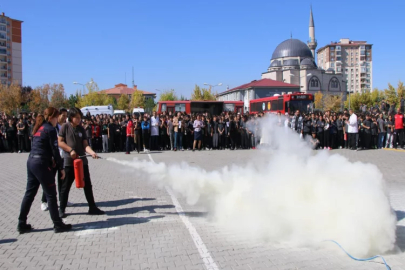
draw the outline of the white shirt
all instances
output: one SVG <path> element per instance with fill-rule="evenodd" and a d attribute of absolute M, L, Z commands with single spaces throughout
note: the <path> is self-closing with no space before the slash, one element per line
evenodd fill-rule
<path fill-rule="evenodd" d="M 350 116 L 349 120 L 348 129 L 348 133 L 358 133 L 358 128 L 357 117 L 354 113 Z"/>
<path fill-rule="evenodd" d="M 158 136 L 159 134 L 159 117 L 156 117 L 152 116 L 151 119 L 151 136 Z"/>

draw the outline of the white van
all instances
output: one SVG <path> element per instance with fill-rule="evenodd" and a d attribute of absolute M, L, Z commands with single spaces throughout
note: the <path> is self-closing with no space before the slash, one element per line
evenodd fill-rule
<path fill-rule="evenodd" d="M 89 106 L 81 108 L 81 111 L 85 117 L 89 112 L 92 116 L 103 114 L 112 115 L 113 115 L 114 112 L 113 107 L 112 105 L 107 105 L 105 106 Z"/>
<path fill-rule="evenodd" d="M 114 110 L 114 115 L 125 115 L 126 114 L 125 110 Z"/>
<path fill-rule="evenodd" d="M 134 108 L 133 110 L 133 114 L 137 113 L 138 114 L 142 114 L 143 115 L 145 111 L 144 112 L 144 108 L 138 107 L 139 108 Z"/>

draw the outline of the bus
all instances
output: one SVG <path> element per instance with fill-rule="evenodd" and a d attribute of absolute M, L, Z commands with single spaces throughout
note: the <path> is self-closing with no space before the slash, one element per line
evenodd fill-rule
<path fill-rule="evenodd" d="M 260 112 L 269 113 L 275 113 L 279 112 L 283 114 L 287 113 L 291 114 L 298 110 L 301 112 L 308 112 L 309 105 L 314 102 L 314 96 L 311 94 L 307 94 L 298 92 L 296 93 L 287 94 L 279 95 L 277 94 L 273 96 L 259 99 L 251 100 L 250 103 L 250 113 L 255 114 Z"/>
<path fill-rule="evenodd" d="M 213 115 L 218 115 L 224 112 L 231 112 L 243 114 L 243 109 L 244 105 L 243 101 L 194 101 L 185 100 L 181 101 L 158 101 L 158 107 L 157 111 L 159 114 L 163 112 L 170 112 L 173 114 L 176 112 L 186 112 L 187 114 L 196 113 L 203 113 L 207 112 Z"/>

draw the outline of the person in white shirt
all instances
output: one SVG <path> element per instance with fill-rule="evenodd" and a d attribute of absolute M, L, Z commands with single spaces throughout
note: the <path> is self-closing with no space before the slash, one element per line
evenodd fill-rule
<path fill-rule="evenodd" d="M 348 125 L 348 132 L 347 130 L 348 135 L 349 147 L 353 150 L 357 150 L 356 145 L 356 137 L 358 132 L 358 128 L 357 115 L 355 114 L 354 113 L 352 109 L 350 109 L 349 112 L 350 116 L 349 120 L 345 120 Z"/>
<path fill-rule="evenodd" d="M 194 130 L 194 137 L 193 150 L 194 152 L 197 145 L 197 141 L 198 143 L 198 149 L 201 150 L 202 138 L 202 128 L 204 128 L 204 124 L 202 120 L 201 122 L 201 115 L 197 115 L 197 119 L 195 120 L 193 124 Z"/>
<path fill-rule="evenodd" d="M 153 111 L 151 118 L 151 143 L 150 150 L 158 150 L 158 145 L 159 131 L 159 127 L 160 121 L 158 116 L 156 115 L 156 111 Z"/>

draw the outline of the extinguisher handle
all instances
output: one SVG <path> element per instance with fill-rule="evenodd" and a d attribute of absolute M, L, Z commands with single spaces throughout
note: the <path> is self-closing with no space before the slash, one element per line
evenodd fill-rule
<path fill-rule="evenodd" d="M 85 155 L 79 156 L 79 158 L 90 157 L 93 155 L 87 154 Z M 97 159 L 103 159 L 103 158 L 97 155 Z"/>

